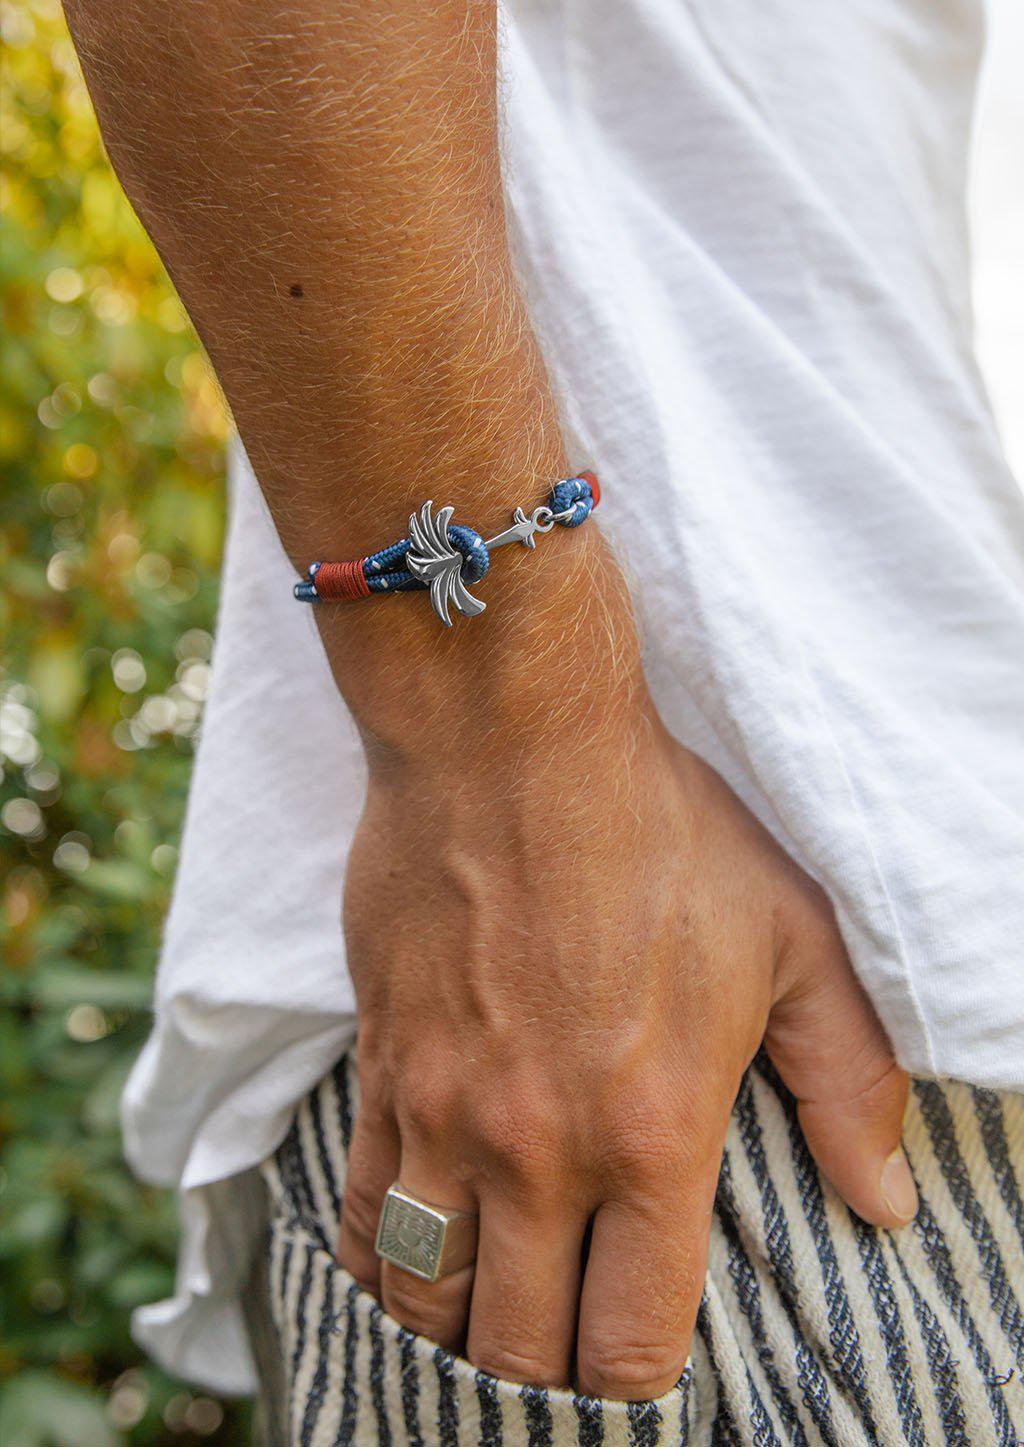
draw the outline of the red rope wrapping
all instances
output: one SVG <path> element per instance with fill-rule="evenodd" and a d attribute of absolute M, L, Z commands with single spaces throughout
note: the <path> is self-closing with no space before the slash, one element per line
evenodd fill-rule
<path fill-rule="evenodd" d="M 317 597 L 325 601 L 350 601 L 370 596 L 371 592 L 363 572 L 364 559 L 341 562 L 324 562 L 317 571 L 314 580 Z"/>

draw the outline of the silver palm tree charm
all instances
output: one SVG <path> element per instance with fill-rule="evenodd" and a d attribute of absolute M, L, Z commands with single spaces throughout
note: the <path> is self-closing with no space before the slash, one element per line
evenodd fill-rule
<path fill-rule="evenodd" d="M 431 602 L 437 616 L 445 626 L 452 627 L 451 606 L 464 616 L 472 617 L 484 612 L 486 605 L 470 593 L 460 575 L 464 560 L 463 556 L 449 541 L 447 531 L 454 509 L 450 506 L 442 507 L 435 517 L 432 513 L 432 500 L 422 504 L 419 514 L 410 514 L 408 535 L 411 545 L 404 561 L 409 573 L 429 587 Z"/>
<path fill-rule="evenodd" d="M 428 501 L 408 519 L 410 547 L 404 559 L 406 569 L 414 578 L 428 586 L 434 611 L 445 626 L 452 626 L 450 607 L 470 618 L 485 611 L 486 605 L 469 592 L 461 575 L 466 559 L 448 538 L 448 528 L 454 509 L 450 506 L 442 507 L 434 517 L 432 501 Z M 540 506 L 529 516 L 517 505 L 511 526 L 480 544 L 487 552 L 516 542 L 530 549 L 536 548 L 535 533 L 546 533 L 567 514 L 555 515 L 548 506 Z"/>

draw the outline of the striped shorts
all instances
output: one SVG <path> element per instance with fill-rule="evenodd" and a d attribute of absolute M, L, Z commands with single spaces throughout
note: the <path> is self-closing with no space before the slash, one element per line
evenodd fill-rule
<path fill-rule="evenodd" d="M 819 1174 L 802 1139 L 791 1098 L 765 1058 L 749 1069 L 731 1117 L 714 1211 L 707 1279 L 689 1361 L 677 1386 L 657 1401 L 620 1403 L 503 1382 L 398 1325 L 335 1261 L 332 1253 L 356 1097 L 353 1062 L 348 1056 L 302 1104 L 283 1146 L 262 1168 L 269 1195 L 269 1239 L 249 1290 L 248 1315 L 262 1381 L 266 1447 L 334 1447 L 345 1443 L 387 1447 L 620 1447 L 671 1447 L 675 1444 L 841 1444 L 1017 1444 L 1024 1440 L 1024 1099 L 951 1084 L 914 1082 L 904 1141 L 921 1194 L 917 1221 L 896 1232 L 869 1227 L 851 1213 Z"/>

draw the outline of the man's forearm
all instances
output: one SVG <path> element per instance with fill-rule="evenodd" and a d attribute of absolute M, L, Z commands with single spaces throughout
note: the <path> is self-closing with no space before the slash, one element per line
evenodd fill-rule
<path fill-rule="evenodd" d="M 168 5 L 163 0 L 68 0 L 69 17 L 114 164 L 173 275 L 216 366 L 286 548 L 298 567 L 315 557 L 356 557 L 388 542 L 416 502 L 452 503 L 460 520 L 497 530 L 512 503 L 539 501 L 566 461 L 545 374 L 513 280 L 507 249 L 497 145 L 494 0 L 445 0 L 429 5 L 393 0 L 369 7 L 346 0 L 228 0 L 201 6 Z M 581 603 L 580 575 L 604 567 L 583 535 L 562 534 L 533 556 L 501 558 L 502 605 L 457 640 L 461 660 L 503 659 L 505 644 L 550 614 L 575 631 Z M 359 679 L 400 628 L 403 649 L 438 651 L 434 619 L 408 602 L 394 607 L 320 610 L 322 627 L 344 689 L 359 692 Z M 609 616 L 602 600 L 593 635 L 607 641 Z M 629 617 L 621 597 L 610 626 Z M 376 713 L 386 731 L 390 709 Z"/>
<path fill-rule="evenodd" d="M 464 507 L 499 475 L 535 465 L 545 473 L 560 450 L 542 373 L 511 282 L 504 233 L 495 123 L 493 4 L 462 0 L 419 6 L 400 0 L 368 7 L 345 0 L 229 0 L 198 6 L 167 5 L 164 0 L 77 0 L 68 7 L 112 159 L 183 295 L 224 384 L 265 489 L 289 504 L 282 514 L 286 545 L 298 559 L 314 541 L 335 543 L 341 556 L 380 541 L 380 510 L 400 477 L 417 477 L 416 487 L 441 482 Z"/>

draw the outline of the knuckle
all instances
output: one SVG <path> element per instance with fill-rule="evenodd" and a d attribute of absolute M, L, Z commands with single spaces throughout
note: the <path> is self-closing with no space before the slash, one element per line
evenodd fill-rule
<path fill-rule="evenodd" d="M 477 1101 L 474 1106 L 471 1129 L 491 1173 L 499 1180 L 504 1191 L 518 1198 L 535 1199 L 544 1197 L 562 1177 L 567 1153 L 557 1110 L 527 1093 L 506 1093 Z"/>
<path fill-rule="evenodd" d="M 480 1370 L 493 1377 L 520 1384 L 549 1387 L 557 1387 L 565 1384 L 567 1374 L 563 1366 L 546 1359 L 542 1353 L 534 1351 L 527 1347 L 520 1349 L 489 1340 L 471 1344 L 468 1359 Z"/>
<path fill-rule="evenodd" d="M 382 1302 L 389 1314 L 413 1332 L 444 1344 L 461 1323 L 457 1307 L 445 1293 L 440 1283 L 421 1283 L 407 1274 L 394 1270 L 386 1270 L 382 1275 Z"/>
<path fill-rule="evenodd" d="M 485 1150 L 503 1190 L 516 1201 L 539 1208 L 556 1192 L 566 1171 L 567 1155 L 561 1136 L 550 1117 L 529 1114 L 506 1120 L 496 1130 L 493 1122 L 486 1137 Z"/>
<path fill-rule="evenodd" d="M 456 1097 L 450 1077 L 425 1071 L 419 1072 L 414 1070 L 407 1073 L 400 1086 L 396 1089 L 395 1110 L 402 1134 L 430 1141 L 445 1139 L 451 1135 L 457 1115 Z"/>
<path fill-rule="evenodd" d="M 848 1093 L 839 1102 L 863 1117 L 883 1119 L 892 1114 L 902 1115 L 910 1088 L 908 1078 L 887 1049 L 883 1051 L 865 1051 L 847 1076 Z"/>
<path fill-rule="evenodd" d="M 674 1385 L 682 1371 L 684 1359 L 676 1343 L 646 1341 L 641 1338 L 600 1334 L 593 1337 L 581 1348 L 579 1364 L 581 1376 L 591 1394 L 630 1399 L 636 1399 L 660 1395 Z"/>
<path fill-rule="evenodd" d="M 683 1154 L 676 1143 L 667 1143 L 659 1138 L 645 1136 L 633 1138 L 620 1144 L 615 1153 L 614 1174 L 644 1201 L 663 1196 L 675 1186 L 683 1172 L 684 1162 Z"/>
<path fill-rule="evenodd" d="M 506 1192 L 519 1200 L 540 1204 L 556 1192 L 562 1173 L 557 1147 L 551 1142 L 534 1138 L 504 1144 L 498 1153 L 500 1179 Z"/>
<path fill-rule="evenodd" d="M 671 1107 L 661 1095 L 649 1094 L 633 1099 L 627 1113 L 621 1115 L 610 1134 L 610 1164 L 617 1175 L 637 1187 L 650 1189 L 656 1194 L 672 1189 L 685 1169 L 690 1153 L 687 1147 L 689 1132 L 681 1111 Z"/>
<path fill-rule="evenodd" d="M 905 1077 L 894 1061 L 891 1046 L 868 1003 L 857 990 L 829 992 L 827 988 L 799 1009 L 783 1012 L 781 1041 L 788 1042 L 788 1051 L 806 1079 L 794 1081 L 797 1094 L 803 1098 L 870 1109 L 878 1102 L 887 1102 L 905 1091 Z"/>

